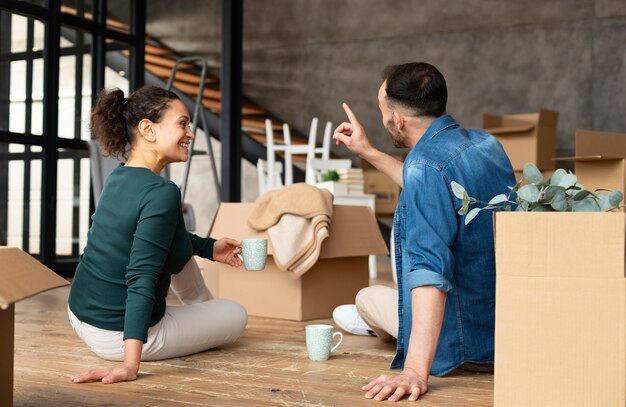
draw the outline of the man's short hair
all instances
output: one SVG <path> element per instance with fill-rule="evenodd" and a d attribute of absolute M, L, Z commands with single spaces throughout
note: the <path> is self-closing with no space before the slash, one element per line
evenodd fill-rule
<path fill-rule="evenodd" d="M 427 63 L 419 62 L 387 66 L 383 72 L 383 77 L 386 82 L 386 91 L 389 105 L 392 110 L 394 105 L 399 105 L 412 111 L 413 116 L 439 117 L 446 113 L 447 89 L 444 77 L 435 67 Z"/>

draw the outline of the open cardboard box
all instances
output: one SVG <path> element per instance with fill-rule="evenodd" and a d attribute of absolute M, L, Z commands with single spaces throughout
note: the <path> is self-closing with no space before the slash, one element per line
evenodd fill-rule
<path fill-rule="evenodd" d="M 528 162 L 532 162 L 541 170 L 554 170 L 553 158 L 555 154 L 556 144 L 556 132 L 559 112 L 543 109 L 539 112 L 523 114 L 501 115 L 483 114 L 483 127 L 485 131 L 493 135 L 499 140 L 510 160 L 514 170 L 522 170 L 524 165 Z"/>
<path fill-rule="evenodd" d="M 620 212 L 598 213 L 550 212 L 496 212 L 495 216 L 496 290 L 495 373 L 494 406 L 626 406 L 626 304 L 625 247 L 626 213 Z"/>
<path fill-rule="evenodd" d="M 592 192 L 599 189 L 626 191 L 626 159 L 614 157 L 605 157 L 598 155 L 594 156 L 580 156 L 559 158 L 559 160 L 570 160 L 575 162 L 575 168 L 574 172 L 577 177 L 577 182 L 584 186 L 585 189 Z"/>
<path fill-rule="evenodd" d="M 366 160 L 361 160 L 361 166 L 363 170 L 364 182 L 364 194 L 372 194 L 376 196 L 375 203 L 375 211 L 377 215 L 394 215 L 399 199 L 401 187 L 385 174 L 379 171 Z M 402 162 L 405 156 L 395 157 Z"/>
<path fill-rule="evenodd" d="M 335 205 L 328 238 L 323 241 L 320 257 L 317 263 L 299 279 L 295 279 L 287 272 L 279 270 L 272 259 L 273 248 L 269 246 L 266 268 L 261 271 L 246 271 L 243 267 L 238 269 L 219 263 L 214 263 L 211 268 L 218 270 L 220 282 L 210 281 L 211 285 L 218 288 L 217 297 L 236 300 L 245 307 L 250 315 L 287 319 L 300 321 L 305 320 L 330 317 L 334 308 L 340 304 L 353 303 L 357 292 L 369 284 L 368 255 L 373 254 L 383 255 L 388 253 L 371 209 L 363 206 L 347 206 Z M 267 238 L 266 232 L 257 232 L 248 226 L 247 220 L 254 207 L 254 203 L 221 203 L 210 231 L 209 235 L 215 238 L 228 237 L 240 240 L 247 238 Z"/>
<path fill-rule="evenodd" d="M 575 173 L 579 183 L 592 192 L 597 189 L 618 190 L 626 193 L 626 134 L 580 130 L 576 130 L 576 156 L 557 158 L 561 160 L 570 160 L 575 162 Z"/>
<path fill-rule="evenodd" d="M 70 284 L 28 254 L 17 248 L 7 247 L 0 247 L 0 290 L 0 405 L 11 406 L 13 398 L 14 342 L 15 303 L 39 293 L 57 287 Z"/>

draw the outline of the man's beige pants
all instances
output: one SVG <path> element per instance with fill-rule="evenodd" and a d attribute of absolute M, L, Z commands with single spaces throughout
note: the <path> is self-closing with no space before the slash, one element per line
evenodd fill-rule
<path fill-rule="evenodd" d="M 176 306 L 167 305 L 164 317 L 148 330 L 148 340 L 143 346 L 141 361 L 160 360 L 188 355 L 236 341 L 242 334 L 247 323 L 247 313 L 243 306 L 231 300 L 214 299 L 206 286 L 196 261 L 192 258 L 179 274 L 172 275 L 170 288 L 184 305 Z M 124 357 L 124 349 L 123 332 L 101 329 L 81 321 L 68 308 L 69 318 L 72 326 L 78 335 L 91 349 L 95 354 L 106 360 L 122 361 Z"/>
<path fill-rule="evenodd" d="M 399 324 L 398 315 L 398 289 L 380 285 L 376 285 L 361 289 L 356 297 L 356 306 L 360 316 L 372 329 L 382 341 L 395 341 L 397 337 Z"/>

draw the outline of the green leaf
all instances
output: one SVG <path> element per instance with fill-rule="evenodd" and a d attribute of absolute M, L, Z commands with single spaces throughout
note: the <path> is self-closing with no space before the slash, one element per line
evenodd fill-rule
<path fill-rule="evenodd" d="M 464 198 L 463 200 L 462 207 L 459 209 L 458 214 L 460 215 L 464 215 L 467 213 L 470 202 L 470 200 Z"/>
<path fill-rule="evenodd" d="M 564 190 L 565 189 L 558 189 L 550 201 L 550 205 L 554 210 L 559 211 L 567 211 L 568 208 L 566 194 Z"/>
<path fill-rule="evenodd" d="M 554 211 L 554 209 L 549 205 L 538 205 L 531 210 L 533 212 L 547 212 Z"/>
<path fill-rule="evenodd" d="M 495 196 L 487 203 L 490 205 L 494 205 L 505 202 L 509 199 L 508 198 L 505 194 L 500 194 Z"/>
<path fill-rule="evenodd" d="M 478 214 L 482 209 L 483 208 L 473 208 L 473 209 L 469 211 L 469 212 L 466 216 L 465 221 L 465 225 L 469 224 Z"/>
<path fill-rule="evenodd" d="M 562 176 L 559 181 L 557 185 L 566 188 L 566 189 L 576 185 L 577 177 L 573 174 L 569 173 Z"/>
<path fill-rule="evenodd" d="M 459 199 L 464 199 L 464 198 L 467 194 L 463 186 L 454 181 L 451 181 L 450 185 L 453 192 L 455 196 Z"/>
<path fill-rule="evenodd" d="M 601 208 L 595 199 L 591 198 L 590 196 L 579 201 L 574 201 L 572 205 L 572 210 L 575 212 L 597 212 L 601 210 Z"/>
<path fill-rule="evenodd" d="M 529 184 L 521 187 L 517 193 L 518 198 L 529 203 L 537 202 L 539 195 L 539 190 L 536 185 Z"/>
<path fill-rule="evenodd" d="M 544 199 L 549 202 L 551 202 L 558 191 L 563 191 L 561 192 L 565 193 L 565 188 L 555 185 L 551 185 L 546 188 L 544 195 Z"/>
<path fill-rule="evenodd" d="M 578 192 L 573 196 L 574 201 L 579 201 L 585 198 L 591 194 L 592 193 L 586 190 L 582 190 Z"/>
<path fill-rule="evenodd" d="M 553 174 L 550 179 L 550 185 L 559 185 L 560 182 L 563 176 L 567 175 L 567 173 L 565 170 L 558 168 Z"/>
<path fill-rule="evenodd" d="M 543 176 L 542 174 L 533 163 L 526 163 L 523 168 L 523 177 L 533 184 L 537 184 L 539 183 L 543 180 Z"/>
<path fill-rule="evenodd" d="M 622 192 L 616 190 L 611 192 L 610 192 L 608 196 L 609 198 L 609 202 L 612 207 L 618 207 L 621 202 L 624 198 Z"/>
<path fill-rule="evenodd" d="M 610 209 L 614 207 L 610 204 L 609 194 L 604 193 L 602 194 L 598 194 L 596 195 L 598 199 L 598 203 L 602 211 L 605 211 Z"/>

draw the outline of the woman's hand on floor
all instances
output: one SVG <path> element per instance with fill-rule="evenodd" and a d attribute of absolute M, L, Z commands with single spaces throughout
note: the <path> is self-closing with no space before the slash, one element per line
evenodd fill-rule
<path fill-rule="evenodd" d="M 410 369 L 405 368 L 402 373 L 391 375 L 382 375 L 372 381 L 368 384 L 362 387 L 362 390 L 366 392 L 365 397 L 369 399 L 373 399 L 380 401 L 387 399 L 393 402 L 398 401 L 407 394 L 410 401 L 415 401 L 423 394 L 427 392 L 427 382 L 416 373 Z"/>
<path fill-rule="evenodd" d="M 91 370 L 83 374 L 72 377 L 71 379 L 73 383 L 82 383 L 96 381 L 101 381 L 105 384 L 110 384 L 123 381 L 132 381 L 137 378 L 138 368 L 133 368 L 124 364 L 113 367 L 104 369 L 97 369 Z"/>
<path fill-rule="evenodd" d="M 237 255 L 241 253 L 241 243 L 233 239 L 223 238 L 216 241 L 214 245 L 213 252 L 213 260 L 219 262 L 235 267 L 240 267 L 244 264 Z"/>

